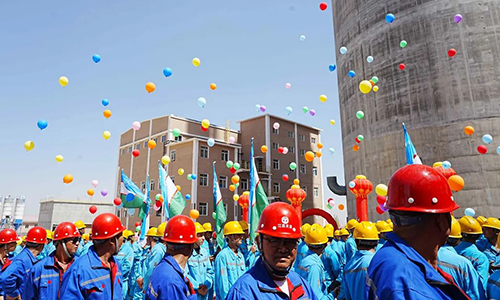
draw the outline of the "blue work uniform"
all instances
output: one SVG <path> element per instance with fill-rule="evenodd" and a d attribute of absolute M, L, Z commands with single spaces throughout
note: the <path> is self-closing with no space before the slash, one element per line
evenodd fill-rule
<path fill-rule="evenodd" d="M 452 283 L 452 277 L 439 269 L 434 269 L 424 258 L 397 235 L 391 232 L 386 235 L 387 241 L 385 245 L 374 255 L 368 268 L 368 276 L 367 281 L 368 299 L 372 300 L 377 299 L 405 300 L 436 299 L 456 300 L 459 299 L 469 299 L 459 287 Z"/>
<path fill-rule="evenodd" d="M 215 263 L 215 292 L 217 300 L 224 300 L 228 292 L 231 287 L 246 271 L 246 266 L 243 254 L 239 250 L 236 254 L 229 246 L 225 246 L 219 253 L 216 258 Z"/>
<path fill-rule="evenodd" d="M 337 253 L 338 260 L 342 268 L 345 264 L 345 242 L 341 240 L 340 240 L 333 243 L 331 245 L 332 249 Z"/>
<path fill-rule="evenodd" d="M 301 241 L 297 247 L 297 252 L 296 259 L 294 263 L 294 265 L 292 269 L 296 269 L 300 265 L 302 260 L 306 257 L 306 255 L 309 250 L 309 249 L 305 241 Z"/>
<path fill-rule="evenodd" d="M 33 255 L 28 248 L 24 248 L 22 252 L 13 259 L 9 266 L 4 270 L 0 276 L 0 284 L 2 287 L 5 295 L 14 298 L 19 296 L 23 294 L 25 282 L 24 283 L 24 278 L 31 269 L 36 261 L 36 259 Z"/>
<path fill-rule="evenodd" d="M 458 254 L 452 246 L 445 244 L 438 250 L 438 267 L 448 274 L 452 276 L 456 284 L 473 300 L 481 300 L 486 299 L 486 292 L 480 280 L 477 272 L 470 261 L 464 257 Z"/>
<path fill-rule="evenodd" d="M 296 272 L 303 278 L 308 282 L 317 298 L 321 300 L 334 300 L 335 298 L 333 294 L 328 294 L 325 279 L 325 269 L 323 263 L 320 258 L 317 254 L 309 250 L 306 255 L 306 256 L 296 268 Z"/>
<path fill-rule="evenodd" d="M 324 250 L 321 256 L 321 261 L 323 262 L 325 270 L 325 283 L 327 287 L 327 289 L 334 280 L 335 282 L 339 275 L 341 270 L 341 266 L 336 252 L 329 246 L 327 246 Z"/>
<path fill-rule="evenodd" d="M 209 296 L 208 290 L 212 289 L 215 280 L 214 271 L 210 260 L 209 250 L 199 247 L 199 251 L 194 250 L 191 256 L 189 257 L 185 271 L 185 274 L 192 284 L 197 296 L 197 300 L 207 300 Z M 204 285 L 208 288 L 207 293 L 204 297 L 198 293 L 198 287 Z"/>
<path fill-rule="evenodd" d="M 354 255 L 349 262 L 345 265 L 342 276 L 343 276 L 340 293 L 337 299 L 354 300 L 366 300 L 367 298 L 366 282 L 367 274 L 367 269 L 374 255 L 374 253 L 370 251 L 362 250 L 358 250 Z"/>
<path fill-rule="evenodd" d="M 497 270 L 492 274 L 488 280 L 487 289 L 488 300 L 489 299 L 496 300 L 500 299 L 500 270 Z"/>
<path fill-rule="evenodd" d="M 46 244 L 41 252 L 37 257 L 37 260 L 41 260 L 49 256 L 52 252 L 56 250 L 56 249 L 52 241 L 50 243 Z"/>
<path fill-rule="evenodd" d="M 345 256 L 346 262 L 347 264 L 352 257 L 353 257 L 357 250 L 357 248 L 355 240 L 351 234 L 345 243 Z"/>
<path fill-rule="evenodd" d="M 134 251 L 132 245 L 128 240 L 123 244 L 122 244 L 118 253 L 115 257 L 117 261 L 121 267 L 122 279 L 123 277 L 122 286 L 123 298 L 127 298 L 128 293 L 129 289 L 129 285 L 132 273 L 132 268 L 134 261 Z"/>
<path fill-rule="evenodd" d="M 377 251 L 383 247 L 383 246 L 387 241 L 386 239 L 382 238 L 381 239 L 380 237 L 379 242 L 375 250 L 376 251 Z"/>
<path fill-rule="evenodd" d="M 249 256 L 248 254 L 247 262 L 248 268 L 252 268 L 261 255 L 261 252 L 259 250 L 255 250 L 255 252 L 254 253 L 250 252 Z"/>
<path fill-rule="evenodd" d="M 188 299 L 193 300 L 197 299 L 191 283 L 184 275 L 182 269 L 174 258 L 167 253 L 153 272 L 146 293 L 146 300 L 177 300 Z"/>
<path fill-rule="evenodd" d="M 490 264 L 493 263 L 495 264 L 498 258 L 498 256 L 500 252 L 498 249 L 487 240 L 486 241 L 482 246 L 482 249 L 479 249 L 479 248 L 476 241 L 476 247 L 477 247 L 479 251 L 483 252 L 486 256 L 487 257 Z M 495 270 L 493 270 L 489 273 L 491 273 Z"/>
<path fill-rule="evenodd" d="M 130 278 L 129 283 L 129 299 L 139 300 L 144 298 L 144 294 L 142 288 L 141 290 L 136 280 L 142 276 L 142 269 L 145 256 L 147 251 L 143 248 L 141 246 L 138 242 L 134 242 L 132 246 L 134 253 L 134 260 L 133 264 Z"/>
<path fill-rule="evenodd" d="M 166 251 L 166 246 L 159 242 L 152 247 L 150 252 L 148 256 L 147 256 L 143 265 L 143 291 L 146 292 L 148 288 L 151 276 L 153 272 L 156 267 L 162 260 L 165 255 Z"/>
<path fill-rule="evenodd" d="M 286 297 L 285 293 L 279 289 L 274 281 L 269 274 L 263 263 L 263 258 L 261 257 L 256 262 L 254 267 L 253 267 L 240 278 L 231 288 L 225 300 L 252 300 L 256 299 L 263 300 L 279 300 L 286 299 L 293 300 L 304 299 L 316 300 L 318 299 L 310 286 L 305 279 L 301 278 L 298 274 L 292 271 L 287 276 L 287 280 L 289 295 L 289 297 Z"/>
<path fill-rule="evenodd" d="M 490 244 L 486 237 L 482 234 L 481 234 L 479 238 L 476 240 L 475 244 L 479 251 L 480 250 L 482 253 L 488 246 L 488 244 Z"/>
<path fill-rule="evenodd" d="M 456 252 L 469 260 L 472 264 L 478 273 L 481 281 L 485 290 L 486 290 L 489 273 L 489 264 L 488 259 L 485 254 L 481 253 L 474 244 L 467 242 L 462 241 L 460 244 L 455 247 Z"/>
<path fill-rule="evenodd" d="M 83 299 L 94 300 L 123 300 L 122 289 L 122 278 L 120 268 L 114 257 L 110 257 L 110 268 L 104 265 L 100 259 L 92 246 L 87 253 L 74 261 L 64 274 L 60 289 L 60 299 L 83 300 Z"/>

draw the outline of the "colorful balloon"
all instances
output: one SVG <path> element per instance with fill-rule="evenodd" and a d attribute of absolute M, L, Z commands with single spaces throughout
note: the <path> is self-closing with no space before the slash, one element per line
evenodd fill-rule
<path fill-rule="evenodd" d="M 199 216 L 199 211 L 195 209 L 194 209 L 190 211 L 189 216 L 193 219 L 197 219 Z"/>
<path fill-rule="evenodd" d="M 201 124 L 204 128 L 208 128 L 210 125 L 210 121 L 207 119 L 203 119 L 201 123 Z"/>
<path fill-rule="evenodd" d="M 213 138 L 209 138 L 207 141 L 207 143 L 209 147 L 213 147 L 215 144 L 215 140 Z"/>
<path fill-rule="evenodd" d="M 235 184 L 239 183 L 240 179 L 241 178 L 237 175 L 233 175 L 231 179 L 231 181 L 234 185 Z"/>
<path fill-rule="evenodd" d="M 228 139 L 228 143 L 231 144 L 235 143 L 236 140 L 234 136 L 230 136 Z"/>
<path fill-rule="evenodd" d="M 297 164 L 295 162 L 291 162 L 289 165 L 289 169 L 293 171 L 297 168 Z"/>
<path fill-rule="evenodd" d="M 135 131 L 139 130 L 141 127 L 141 123 L 137 121 L 134 121 L 132 124 L 132 129 Z"/>
<path fill-rule="evenodd" d="M 379 80 L 377 76 L 373 76 L 371 79 L 371 81 L 375 84 L 377 84 Z"/>
<path fill-rule="evenodd" d="M 210 85 L 210 89 L 212 90 L 216 90 L 217 86 L 215 83 L 211 83 Z"/>
<path fill-rule="evenodd" d="M 356 184 L 354 181 L 350 181 L 348 186 L 350 187 L 348 188 L 353 188 L 357 185 Z"/>
<path fill-rule="evenodd" d="M 286 89 L 290 89 L 291 88 L 291 84 L 290 83 L 286 83 L 285 86 Z"/>
<path fill-rule="evenodd" d="M 276 131 L 277 130 L 280 128 L 280 124 L 277 122 L 276 121 L 273 125 L 273 127 Z"/>
<path fill-rule="evenodd" d="M 305 154 L 305 156 L 304 156 L 307 162 L 311 162 L 313 161 L 315 156 L 314 154 L 315 153 L 311 151 L 307 151 Z"/>
<path fill-rule="evenodd" d="M 287 115 L 290 115 L 293 111 L 292 107 L 289 106 L 287 107 L 286 108 Z"/>
<path fill-rule="evenodd" d="M 261 112 L 260 111 L 261 106 L 258 104 L 255 105 L 255 109 L 257 112 Z"/>
<path fill-rule="evenodd" d="M 475 213 L 475 210 L 471 208 L 467 208 L 464 210 L 464 214 L 467 216 L 474 217 Z"/>
<path fill-rule="evenodd" d="M 233 196 L 233 201 L 235 201 L 235 202 L 239 200 L 239 195 L 235 194 Z"/>
<path fill-rule="evenodd" d="M 348 51 L 346 47 L 344 46 L 340 47 L 340 50 L 339 50 L 341 54 L 345 55 Z"/>
<path fill-rule="evenodd" d="M 315 116 L 316 112 L 314 109 L 310 109 L 309 112 L 309 113 L 311 116 Z"/>
<path fill-rule="evenodd" d="M 61 76 L 59 79 L 59 84 L 63 87 L 67 86 L 68 82 L 69 84 L 69 79 L 65 76 Z"/>
<path fill-rule="evenodd" d="M 492 142 L 493 138 L 491 135 L 487 134 L 486 134 L 482 137 L 482 141 L 487 144 L 490 144 Z"/>
<path fill-rule="evenodd" d="M 457 192 L 463 189 L 464 185 L 464 180 L 461 176 L 457 175 L 453 175 L 448 178 L 448 183 L 450 187 L 450 189 L 456 192 Z"/>
<path fill-rule="evenodd" d="M 233 167 L 234 164 L 233 161 L 229 160 L 226 162 L 226 167 L 229 168 Z"/>
<path fill-rule="evenodd" d="M 235 162 L 232 167 L 236 170 L 239 170 L 240 168 L 240 164 L 236 162 Z"/>
<path fill-rule="evenodd" d="M 156 146 L 156 142 L 153 140 L 149 140 L 148 142 L 148 146 L 152 151 Z"/>
<path fill-rule="evenodd" d="M 192 59 L 192 64 L 196 67 L 198 67 L 199 66 L 201 62 L 199 58 L 196 57 Z"/>
<path fill-rule="evenodd" d="M 207 102 L 207 100 L 205 98 L 201 97 L 199 97 L 197 102 L 200 107 L 203 108 L 206 106 Z"/>
<path fill-rule="evenodd" d="M 374 92 L 378 92 L 379 88 L 379 87 L 375 85 L 374 87 L 373 85 L 373 90 Z"/>
<path fill-rule="evenodd" d="M 99 63 L 101 60 L 101 56 L 97 54 L 95 54 L 92 56 L 92 60 L 96 63 Z"/>
<path fill-rule="evenodd" d="M 171 159 L 168 155 L 164 155 L 161 159 L 161 161 L 164 165 L 168 165 L 171 161 Z M 183 174 L 178 174 L 181 175 Z"/>
<path fill-rule="evenodd" d="M 105 189 L 101 191 L 101 194 L 103 197 L 107 196 L 108 192 L 106 189 Z"/>
<path fill-rule="evenodd" d="M 356 113 L 356 117 L 359 119 L 363 119 L 364 117 L 364 112 L 360 110 L 361 111 L 357 111 Z"/>
<path fill-rule="evenodd" d="M 319 96 L 320 102 L 324 103 L 325 102 L 327 101 L 327 96 L 323 94 Z"/>
<path fill-rule="evenodd" d="M 63 183 L 68 184 L 72 182 L 73 180 L 73 176 L 70 174 L 66 174 L 63 178 Z"/>
<path fill-rule="evenodd" d="M 34 147 L 35 146 L 33 141 L 27 141 L 24 143 L 24 147 L 26 151 L 31 151 Z"/>
<path fill-rule="evenodd" d="M 457 23 L 460 23 L 461 22 L 463 18 L 461 14 L 456 14 L 454 17 L 454 21 Z"/>
<path fill-rule="evenodd" d="M 332 72 L 336 70 L 336 65 L 334 64 L 330 64 L 329 67 L 329 71 Z"/>
<path fill-rule="evenodd" d="M 352 147 L 353 151 L 357 152 L 359 149 L 359 145 L 355 145 Z"/>
<path fill-rule="evenodd" d="M 260 147 L 262 153 L 266 153 L 268 151 L 268 147 L 266 145 L 262 145 L 261 148 Z"/>
<path fill-rule="evenodd" d="M 190 194 L 186 194 L 185 197 L 186 200 L 190 200 L 191 199 L 191 195 Z"/>
<path fill-rule="evenodd" d="M 93 185 L 95 189 L 97 187 L 99 183 L 98 180 L 92 180 L 91 183 L 92 187 Z"/>
<path fill-rule="evenodd" d="M 477 151 L 481 154 L 483 154 L 487 153 L 487 149 L 488 150 L 486 146 L 485 145 L 481 145 L 477 147 Z"/>
<path fill-rule="evenodd" d="M 175 137 L 179 137 L 181 134 L 181 132 L 179 128 L 176 128 L 172 129 L 172 135 Z"/>
<path fill-rule="evenodd" d="M 351 70 L 348 72 L 348 76 L 352 78 L 356 75 L 354 74 L 356 74 L 354 70 Z"/>
<path fill-rule="evenodd" d="M 57 155 L 55 158 L 56 161 L 58 162 L 62 162 L 64 159 L 65 158 L 61 155 Z"/>
<path fill-rule="evenodd" d="M 283 154 L 287 154 L 289 150 L 288 149 L 287 147 L 283 147 Z"/>
<path fill-rule="evenodd" d="M 402 40 L 400 43 L 400 47 L 403 48 L 405 48 L 407 45 L 407 41 L 406 40 Z"/>
<path fill-rule="evenodd" d="M 387 23 L 392 23 L 394 22 L 395 18 L 394 14 L 390 13 L 386 15 L 385 19 Z"/>
<path fill-rule="evenodd" d="M 305 105 L 302 109 L 303 113 L 305 113 L 309 112 L 309 108 L 306 106 Z"/>
<path fill-rule="evenodd" d="M 384 196 L 378 195 L 376 199 L 376 200 L 379 205 L 383 205 L 385 203 L 387 198 L 385 197 L 387 196 Z"/>
<path fill-rule="evenodd" d="M 116 206 L 120 206 L 122 204 L 122 200 L 118 197 L 113 200 L 115 201 L 113 201 Z"/>
<path fill-rule="evenodd" d="M 289 177 L 287 174 L 283 174 L 282 176 L 282 180 L 284 181 L 288 181 Z"/>
<path fill-rule="evenodd" d="M 89 211 L 91 214 L 95 214 L 97 211 L 97 207 L 94 205 L 93 205 L 89 207 Z"/>
<path fill-rule="evenodd" d="M 405 69 L 405 65 L 406 64 L 403 63 L 399 64 L 399 68 L 400 70 L 404 70 Z"/>
<path fill-rule="evenodd" d="M 177 172 L 178 174 L 182 176 L 184 173 L 185 172 L 183 168 L 179 168 Z"/>
<path fill-rule="evenodd" d="M 451 57 L 455 56 L 457 54 L 457 50 L 453 48 L 452 48 L 448 50 L 448 56 Z"/>
<path fill-rule="evenodd" d="M 172 76 L 173 73 L 171 69 L 169 68 L 165 68 L 163 71 L 163 73 L 165 77 L 169 77 Z"/>
<path fill-rule="evenodd" d="M 234 192 L 236 188 L 234 184 L 233 186 L 232 183 L 229 187 L 229 190 L 232 192 Z"/>
<path fill-rule="evenodd" d="M 306 36 L 305 35 L 301 35 L 299 39 L 300 39 L 301 43 L 302 42 L 306 40 Z"/>
<path fill-rule="evenodd" d="M 106 110 L 103 112 L 103 116 L 108 119 L 109 118 L 111 117 L 112 113 L 110 110 Z"/>
<path fill-rule="evenodd" d="M 110 103 L 108 99 L 104 99 L 101 101 L 102 105 L 106 107 Z"/>
<path fill-rule="evenodd" d="M 104 131 L 102 136 L 103 136 L 104 139 L 107 140 L 111 137 L 111 133 L 108 131 Z"/>
<path fill-rule="evenodd" d="M 372 90 L 372 86 L 369 81 L 365 80 L 362 80 L 359 85 L 359 89 L 363 94 L 367 94 Z"/>
<path fill-rule="evenodd" d="M 267 111 L 266 110 L 266 106 L 262 105 L 260 107 L 260 111 L 263 112 Z"/>
<path fill-rule="evenodd" d="M 324 11 L 326 10 L 328 6 L 326 2 L 321 2 L 319 6 L 320 8 L 320 10 Z"/>
<path fill-rule="evenodd" d="M 330 120 L 330 125 L 335 125 L 335 120 L 333 119 Z"/>
<path fill-rule="evenodd" d="M 323 144 L 322 143 L 318 143 L 317 145 L 318 149 L 322 149 L 323 148 Z"/>
<path fill-rule="evenodd" d="M 329 151 L 332 156 L 335 152 L 334 148 L 329 148 Z"/>
<path fill-rule="evenodd" d="M 140 156 L 140 150 L 136 149 L 135 148 L 132 152 L 132 154 L 135 158 L 136 157 Z"/>
<path fill-rule="evenodd" d="M 367 58 L 367 62 L 370 63 L 372 63 L 374 59 L 373 56 L 368 56 Z"/>
<path fill-rule="evenodd" d="M 338 209 L 342 211 L 343 209 L 344 211 L 345 206 L 343 204 L 339 204 Z"/>
<path fill-rule="evenodd" d="M 470 136 L 474 133 L 474 128 L 471 126 L 466 126 L 464 130 L 464 133 Z"/>
<path fill-rule="evenodd" d="M 441 164 L 441 166 L 444 168 L 442 169 L 447 169 L 451 168 L 451 163 L 448 161 L 443 161 Z"/>
<path fill-rule="evenodd" d="M 38 121 L 37 124 L 37 125 L 40 130 L 45 130 L 43 129 L 47 128 L 48 124 L 49 123 L 45 120 L 42 119 Z"/>
<path fill-rule="evenodd" d="M 383 184 L 378 184 L 375 189 L 377 195 L 382 196 L 386 196 L 387 194 L 388 189 L 387 185 Z"/>
<path fill-rule="evenodd" d="M 500 156 L 500 145 L 497 149 L 497 154 L 499 154 Z"/>
<path fill-rule="evenodd" d="M 318 156 L 318 158 L 322 156 L 322 155 L 321 151 L 316 151 L 315 154 L 317 158 Z"/>
<path fill-rule="evenodd" d="M 95 191 L 93 189 L 89 189 L 88 188 L 87 193 L 89 196 L 93 196 L 95 193 Z"/>

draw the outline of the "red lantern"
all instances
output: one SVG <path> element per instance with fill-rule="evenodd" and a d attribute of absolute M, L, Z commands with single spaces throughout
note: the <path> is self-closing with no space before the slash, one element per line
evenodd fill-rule
<path fill-rule="evenodd" d="M 242 211 L 243 221 L 249 222 L 248 221 L 248 217 L 249 199 L 249 192 L 245 192 L 239 197 L 238 202 L 238 204 L 242 207 Z"/>
<path fill-rule="evenodd" d="M 404 70 L 405 68 L 405 64 L 401 63 L 399 66 L 400 71 L 401 70 Z"/>
<path fill-rule="evenodd" d="M 141 222 L 135 222 L 134 226 L 135 224 L 135 227 L 137 227 L 141 225 Z"/>
<path fill-rule="evenodd" d="M 134 149 L 132 152 L 132 154 L 134 157 L 138 157 L 140 155 L 140 151 L 138 149 Z"/>
<path fill-rule="evenodd" d="M 452 48 L 448 50 L 448 56 L 451 57 L 455 56 L 457 52 L 457 50 L 453 48 Z"/>
<path fill-rule="evenodd" d="M 95 214 L 97 211 L 97 207 L 93 205 L 89 207 L 89 211 L 91 214 Z"/>
<path fill-rule="evenodd" d="M 372 192 L 373 188 L 371 181 L 367 180 L 365 176 L 359 175 L 351 182 L 355 183 L 353 188 L 349 188 L 352 193 L 356 196 L 356 201 L 357 219 L 360 221 L 368 221 L 368 213 L 367 196 Z"/>
<path fill-rule="evenodd" d="M 286 193 L 286 199 L 290 201 L 292 206 L 295 208 L 299 216 L 299 219 L 302 219 L 302 203 L 306 198 L 307 195 L 305 191 L 301 189 L 299 185 L 293 185 Z M 296 181 L 298 182 L 297 178 Z"/>
<path fill-rule="evenodd" d="M 481 145 L 477 147 L 477 151 L 481 154 L 486 154 L 488 150 L 486 146 L 485 145 Z"/>
<path fill-rule="evenodd" d="M 122 202 L 120 198 L 118 197 L 114 199 L 114 203 L 116 206 L 120 206 Z"/>
<path fill-rule="evenodd" d="M 382 196 L 378 195 L 376 199 L 378 204 L 383 205 L 386 201 L 386 196 Z"/>
<path fill-rule="evenodd" d="M 288 181 L 289 177 L 287 174 L 284 174 L 282 177 L 283 181 Z"/>

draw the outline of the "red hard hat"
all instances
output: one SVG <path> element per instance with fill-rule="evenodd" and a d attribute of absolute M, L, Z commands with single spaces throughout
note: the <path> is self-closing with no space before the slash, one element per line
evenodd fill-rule
<path fill-rule="evenodd" d="M 275 202 L 266 207 L 263 211 L 259 223 L 257 233 L 279 238 L 297 239 L 302 237 L 300 230 L 302 223 L 295 209 L 289 204 L 281 202 Z"/>
<path fill-rule="evenodd" d="M 69 238 L 79 237 L 81 236 L 77 228 L 73 223 L 69 222 L 64 222 L 59 224 L 56 228 L 54 232 L 54 241 L 61 240 Z"/>
<path fill-rule="evenodd" d="M 387 199 L 385 207 L 391 210 L 430 213 L 446 213 L 451 212 L 459 208 L 454 199 L 446 178 L 432 167 L 418 164 L 412 164 L 399 169 L 393 175 L 389 181 Z"/>
<path fill-rule="evenodd" d="M 94 220 L 92 224 L 92 239 L 101 240 L 111 238 L 123 232 L 126 228 L 122 224 L 118 217 L 116 215 L 109 213 L 104 213 L 97 216 Z"/>
<path fill-rule="evenodd" d="M 47 233 L 45 229 L 39 226 L 37 226 L 30 229 L 27 234 L 26 237 L 25 241 L 27 242 L 41 244 L 45 244 L 47 241 Z"/>
<path fill-rule="evenodd" d="M 167 223 L 163 238 L 162 239 L 167 242 L 174 243 L 187 244 L 191 244 L 195 243 L 198 239 L 196 233 L 195 224 L 189 217 L 182 215 L 177 215 L 170 219 Z"/>
<path fill-rule="evenodd" d="M 18 238 L 17 235 L 16 231 L 12 229 L 5 229 L 1 231 L 0 232 L 0 244 L 7 244 L 12 242 L 16 242 Z"/>

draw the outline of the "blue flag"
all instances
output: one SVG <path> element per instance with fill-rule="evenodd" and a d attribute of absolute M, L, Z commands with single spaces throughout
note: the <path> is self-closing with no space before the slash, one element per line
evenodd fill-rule
<path fill-rule="evenodd" d="M 409 165 L 414 164 L 422 164 L 422 163 L 413 144 L 409 135 L 407 131 L 404 123 L 402 123 L 403 128 L 404 132 L 405 143 L 406 155 L 407 164 Z"/>

